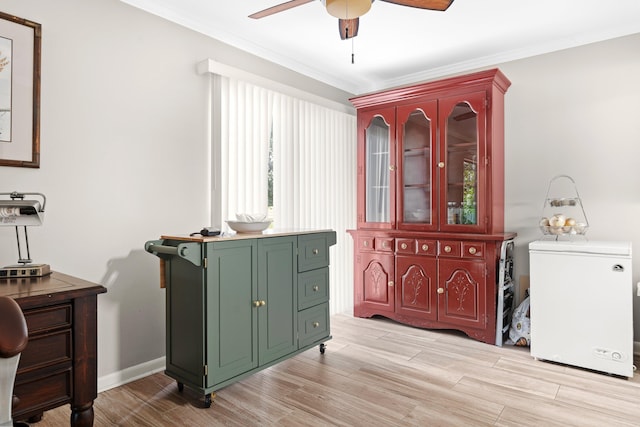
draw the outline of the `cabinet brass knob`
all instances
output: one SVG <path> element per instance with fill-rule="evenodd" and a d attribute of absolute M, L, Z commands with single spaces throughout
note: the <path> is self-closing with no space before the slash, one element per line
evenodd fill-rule
<path fill-rule="evenodd" d="M 258 300 L 254 301 L 253 301 L 252 305 L 255 307 L 260 307 L 260 301 L 256 301 Z"/>
<path fill-rule="evenodd" d="M 387 248 L 388 247 L 388 243 L 386 241 L 384 242 L 383 242 L 382 246 L 383 248 Z"/>
<path fill-rule="evenodd" d="M 428 251 L 429 249 L 429 245 L 427 244 L 423 244 L 422 246 L 422 250 L 424 251 Z"/>
<path fill-rule="evenodd" d="M 393 287 L 394 286 L 394 282 L 393 281 L 389 281 L 388 284 L 389 287 Z"/>
<path fill-rule="evenodd" d="M 319 252 L 319 250 L 317 249 L 313 249 L 312 251 L 313 255 L 317 255 Z"/>
<path fill-rule="evenodd" d="M 439 162 L 438 165 L 439 168 L 444 168 L 445 164 L 444 162 Z"/>
<path fill-rule="evenodd" d="M 438 288 L 437 291 L 438 294 L 443 294 L 444 292 L 444 288 Z"/>
<path fill-rule="evenodd" d="M 315 292 L 319 291 L 319 286 L 317 285 L 313 285 L 312 288 L 313 291 Z"/>
<path fill-rule="evenodd" d="M 475 247 L 470 247 L 468 251 L 469 253 L 473 255 L 476 254 L 477 250 Z"/>
<path fill-rule="evenodd" d="M 263 300 L 260 300 L 259 302 L 259 306 L 265 306 L 266 304 L 267 303 Z"/>
<path fill-rule="evenodd" d="M 450 253 L 452 250 L 451 246 L 448 246 L 448 245 L 444 247 L 444 251 L 447 253 Z"/>
<path fill-rule="evenodd" d="M 368 241 L 364 241 L 363 244 L 364 247 L 368 247 Z"/>
<path fill-rule="evenodd" d="M 395 165 L 390 165 L 389 168 L 390 171 L 395 171 L 396 168 Z"/>
<path fill-rule="evenodd" d="M 315 320 L 312 324 L 313 328 L 316 328 L 320 326 L 320 323 L 316 321 Z"/>
<path fill-rule="evenodd" d="M 407 245 L 406 243 L 402 243 L 401 246 L 402 249 L 407 249 Z"/>

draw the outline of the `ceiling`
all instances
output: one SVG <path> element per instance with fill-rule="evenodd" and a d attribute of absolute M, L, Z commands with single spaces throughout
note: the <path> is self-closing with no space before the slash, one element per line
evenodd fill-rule
<path fill-rule="evenodd" d="M 607 2 L 600 0 L 457 0 L 444 12 L 424 10 L 374 0 L 370 11 L 361 17 L 358 36 L 351 40 L 340 40 L 337 19 L 329 15 L 320 0 L 309 3 L 258 20 L 247 18 L 250 14 L 284 2 L 284 0 L 120 0 L 126 3 L 207 35 L 233 46 L 353 94 L 360 94 L 430 79 L 554 51 L 640 32 L 640 0 L 618 0 Z M 353 50 L 355 63 L 350 62 Z"/>

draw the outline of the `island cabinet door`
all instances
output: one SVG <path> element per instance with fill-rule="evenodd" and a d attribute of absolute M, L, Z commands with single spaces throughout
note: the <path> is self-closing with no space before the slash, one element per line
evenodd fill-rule
<path fill-rule="evenodd" d="M 211 387 L 254 368 L 258 366 L 257 308 L 257 243 L 255 239 L 248 239 L 225 242 L 207 243 L 208 265 L 206 269 L 207 281 L 205 315 L 207 319 L 206 330 L 206 356 L 208 371 L 206 386 Z M 190 310 L 198 310 L 201 308 L 194 305 Z"/>
<path fill-rule="evenodd" d="M 297 238 L 292 236 L 258 239 L 258 330 L 259 364 L 263 365 L 296 351 L 298 347 L 297 334 Z"/>

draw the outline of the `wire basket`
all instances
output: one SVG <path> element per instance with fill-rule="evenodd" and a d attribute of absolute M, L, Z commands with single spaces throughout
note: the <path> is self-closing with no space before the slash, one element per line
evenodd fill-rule
<path fill-rule="evenodd" d="M 587 218 L 574 180 L 569 175 L 558 175 L 550 181 L 543 207 L 542 217 L 539 224 L 540 228 L 544 235 L 561 236 L 585 235 L 589 227 Z"/>

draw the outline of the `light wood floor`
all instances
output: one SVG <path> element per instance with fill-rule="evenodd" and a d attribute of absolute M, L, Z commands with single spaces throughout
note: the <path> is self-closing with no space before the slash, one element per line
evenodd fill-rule
<path fill-rule="evenodd" d="M 218 391 L 211 408 L 202 409 L 202 397 L 186 388 L 183 393 L 178 392 L 175 381 L 159 373 L 99 394 L 95 404 L 95 426 L 104 426 L 466 426 L 640 426 L 640 377 L 626 379 L 531 359 L 527 348 L 492 346 L 474 341 L 459 333 L 416 329 L 383 319 L 361 319 L 343 315 L 332 316 L 332 339 L 324 356 L 316 348 Z M 46 412 L 38 427 L 68 425 L 69 407 Z"/>

